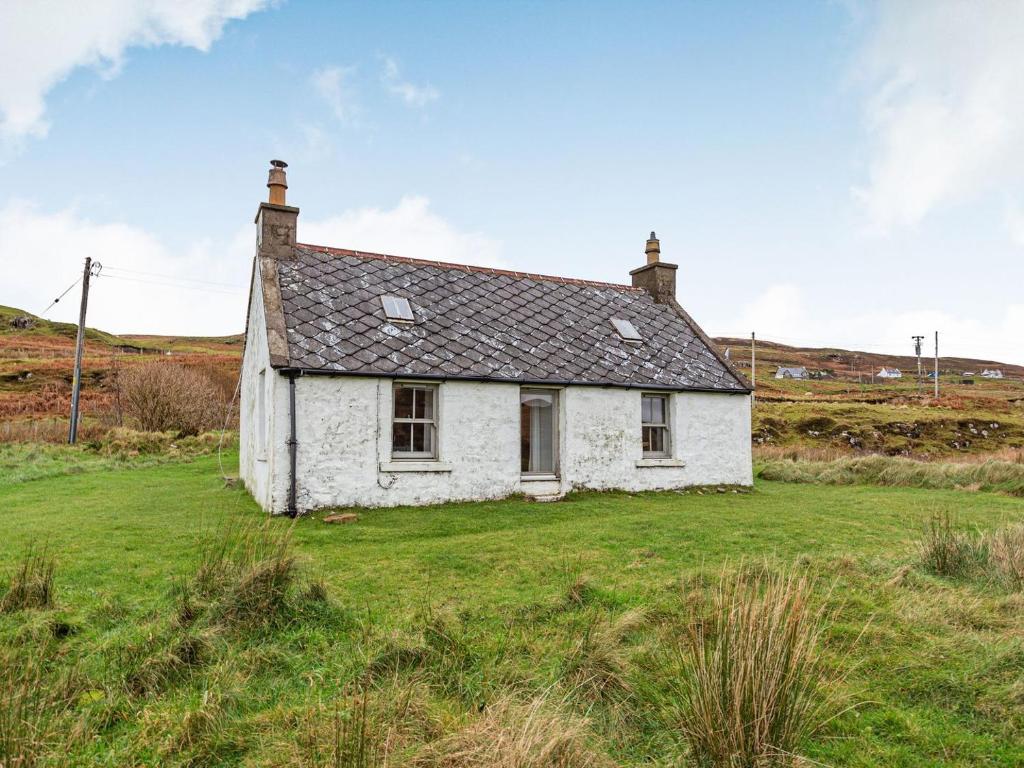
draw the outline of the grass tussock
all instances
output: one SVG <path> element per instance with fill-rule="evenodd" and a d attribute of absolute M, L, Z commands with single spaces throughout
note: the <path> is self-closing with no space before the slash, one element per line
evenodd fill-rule
<path fill-rule="evenodd" d="M 1015 590 L 1024 590 L 1024 523 L 1002 527 L 985 538 L 989 566 L 994 574 L 1008 587 Z"/>
<path fill-rule="evenodd" d="M 198 565 L 190 583 L 186 584 L 179 597 L 178 620 L 183 624 L 194 620 L 206 609 L 215 624 L 234 629 L 259 628 L 278 622 L 285 617 L 297 580 L 297 570 L 292 541 L 292 527 L 282 525 L 279 521 L 267 518 L 261 520 L 231 519 L 202 547 Z"/>
<path fill-rule="evenodd" d="M 303 742 L 304 750 L 302 765 L 308 768 L 378 768 L 386 763 L 386 748 L 377 722 L 369 706 L 369 698 L 364 688 L 344 695 L 329 711 L 326 730 L 322 727 L 325 712 L 323 707 L 318 707 L 311 717 L 306 718 Z"/>
<path fill-rule="evenodd" d="M 950 577 L 957 577 L 966 575 L 984 560 L 984 552 L 979 546 L 978 539 L 959 527 L 954 516 L 947 512 L 931 515 L 923 528 L 918 545 L 921 560 L 926 570 L 936 575 Z"/>
<path fill-rule="evenodd" d="M 589 700 L 615 699 L 631 692 L 631 686 L 629 680 L 630 650 L 626 642 L 628 635 L 644 627 L 647 622 L 646 612 L 641 609 L 632 609 L 613 619 L 595 618 L 588 622 L 565 658 L 562 675 L 564 682 L 576 693 Z"/>
<path fill-rule="evenodd" d="M 779 574 L 766 571 L 758 578 L 725 572 L 707 605 L 695 608 L 683 639 L 669 716 L 698 763 L 716 768 L 750 768 L 790 763 L 800 744 L 829 719 L 837 702 L 824 691 L 829 676 L 821 657 L 821 639 L 827 623 L 827 614 L 811 605 L 812 583 L 806 576 Z"/>
<path fill-rule="evenodd" d="M 762 479 L 775 481 L 832 485 L 848 485 L 861 484 L 939 489 L 952 489 L 997 491 L 1016 496 L 1024 496 L 1024 464 L 1014 461 L 991 460 L 978 463 L 950 463 L 926 462 L 900 457 L 873 455 L 853 458 L 843 458 L 830 461 L 768 461 L 760 467 L 758 474 Z"/>
<path fill-rule="evenodd" d="M 10 613 L 22 610 L 52 607 L 54 599 L 54 576 L 56 568 L 55 560 L 46 547 L 38 548 L 33 544 L 24 553 L 11 576 L 5 590 L 0 597 L 0 613 Z"/>
<path fill-rule="evenodd" d="M 482 713 L 463 726 L 423 748 L 406 764 L 412 768 L 604 768 L 613 765 L 601 752 L 593 748 L 587 719 L 566 715 L 559 706 L 552 704 L 544 695 L 524 704 L 503 698 L 487 706 Z"/>

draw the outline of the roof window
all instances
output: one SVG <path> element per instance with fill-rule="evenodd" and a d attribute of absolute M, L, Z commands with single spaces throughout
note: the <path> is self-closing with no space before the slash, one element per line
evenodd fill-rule
<path fill-rule="evenodd" d="M 642 341 L 642 337 L 631 322 L 629 320 L 618 318 L 611 318 L 611 322 L 619 336 L 625 341 L 637 343 Z"/>
<path fill-rule="evenodd" d="M 389 296 L 385 295 L 380 297 L 386 317 L 390 320 L 410 322 L 414 321 L 414 316 L 408 299 L 403 297 Z"/>

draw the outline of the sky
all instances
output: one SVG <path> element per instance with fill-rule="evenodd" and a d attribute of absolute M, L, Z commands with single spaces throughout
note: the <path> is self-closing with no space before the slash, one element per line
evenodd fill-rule
<path fill-rule="evenodd" d="M 255 241 L 254 218 L 272 157 L 288 161 L 288 203 L 298 206 L 301 242 L 617 282 L 643 263 L 646 236 L 657 230 L 664 260 L 678 264 L 678 298 L 708 333 L 909 354 L 914 334 L 940 333 L 940 352 L 1024 364 L 1024 3 L 995 0 L 796 2 L 320 2 L 297 0 L 15 0 L 0 5 L 0 302 L 39 314 L 80 275 L 86 255 L 104 265 L 90 292 L 89 325 L 114 332 L 216 335 L 242 331 Z M 56 321 L 77 319 L 77 287 L 45 314 Z"/>

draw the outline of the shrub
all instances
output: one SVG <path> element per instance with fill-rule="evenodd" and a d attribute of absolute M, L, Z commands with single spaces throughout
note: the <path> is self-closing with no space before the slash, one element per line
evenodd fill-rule
<path fill-rule="evenodd" d="M 0 613 L 8 613 L 20 610 L 35 608 L 46 608 L 52 606 L 54 593 L 53 585 L 55 569 L 55 560 L 45 547 L 39 550 L 31 545 L 26 551 L 12 576 L 5 592 L 0 597 Z"/>
<path fill-rule="evenodd" d="M 1024 589 L 1024 523 L 1001 528 L 987 537 L 986 541 L 989 561 L 990 566 L 996 575 L 1010 588 L 1018 590 Z"/>
<path fill-rule="evenodd" d="M 969 533 L 958 529 L 953 516 L 947 512 L 932 515 L 924 526 L 919 543 L 920 556 L 925 568 L 936 575 L 945 576 L 962 576 L 969 572 L 980 558 L 980 549 Z"/>
<path fill-rule="evenodd" d="M 811 582 L 804 576 L 776 574 L 765 570 L 758 576 L 725 574 L 707 605 L 694 606 L 679 657 L 679 676 L 672 682 L 671 718 L 700 764 L 724 768 L 763 766 L 790 763 L 800 742 L 826 722 L 835 699 L 822 692 L 826 674 L 819 650 L 827 615 L 810 606 Z"/>
<path fill-rule="evenodd" d="M 126 415 L 144 431 L 159 432 L 175 432 L 182 436 L 196 435 L 222 425 L 225 408 L 223 395 L 207 376 L 193 369 L 177 364 L 151 362 L 128 368 L 121 376 L 122 401 Z"/>

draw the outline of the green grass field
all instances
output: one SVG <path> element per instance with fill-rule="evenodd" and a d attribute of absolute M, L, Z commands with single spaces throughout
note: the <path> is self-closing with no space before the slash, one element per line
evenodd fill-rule
<path fill-rule="evenodd" d="M 1024 500 L 992 493 L 759 482 L 751 493 L 580 494 L 550 505 L 520 500 L 361 512 L 355 525 L 324 525 L 317 517 L 299 520 L 292 533 L 304 581 L 323 581 L 328 599 L 300 597 L 285 620 L 262 628 L 204 630 L 202 656 L 147 687 L 125 683 L 140 665 L 151 670 L 182 630 L 174 621 L 176 591 L 195 570 L 201 544 L 226 525 L 261 515 L 243 490 L 223 486 L 215 455 L 189 461 L 0 484 L 0 585 L 30 544 L 46 543 L 57 556 L 55 608 L 0 614 L 0 645 L 45 659 L 47 680 L 66 673 L 76 695 L 50 738 L 57 765 L 327 765 L 310 758 L 308 744 L 330 727 L 332 709 L 352 680 L 370 679 L 370 695 L 390 706 L 394 763 L 470 721 L 492 701 L 545 694 L 586 723 L 586 740 L 617 765 L 688 766 L 684 745 L 663 711 L 666 660 L 696 589 L 724 569 L 797 569 L 815 574 L 817 595 L 834 613 L 825 644 L 829 665 L 849 671 L 842 690 L 858 703 L 802 746 L 806 766 L 1014 766 L 1024 764 L 1024 596 L 979 577 L 951 580 L 928 575 L 916 565 L 915 540 L 929 512 L 953 511 L 962 525 L 985 530 L 1024 519 Z M 617 690 L 586 697 L 572 684 L 582 642 L 636 607 L 645 617 L 613 642 Z"/>

